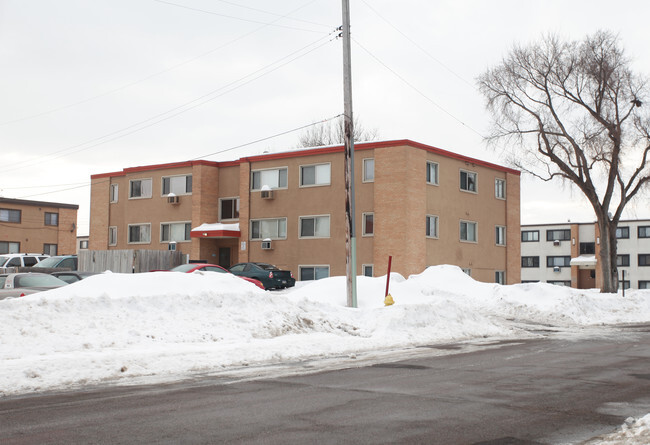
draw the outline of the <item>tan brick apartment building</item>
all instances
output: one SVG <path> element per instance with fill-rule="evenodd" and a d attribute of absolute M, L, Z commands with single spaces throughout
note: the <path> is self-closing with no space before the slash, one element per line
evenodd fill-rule
<path fill-rule="evenodd" d="M 0 253 L 44 253 L 52 255 L 76 254 L 77 214 L 79 205 L 5 198 L 0 198 Z"/>
<path fill-rule="evenodd" d="M 290 151 L 243 158 L 229 162 L 193 161 L 137 167 L 92 176 L 89 249 L 94 250 L 138 248 L 167 249 L 171 241 L 192 260 L 203 260 L 228 266 L 237 262 L 254 261 L 268 262 L 292 270 L 298 279 L 345 275 L 344 154 L 342 145 Z M 487 282 L 502 281 L 515 284 L 520 278 L 520 172 L 407 140 L 355 144 L 357 246 L 358 274 L 381 275 L 386 273 L 389 254 L 392 258 L 393 271 L 406 275 L 422 272 L 428 265 L 453 264 L 462 267 L 476 279 Z"/>

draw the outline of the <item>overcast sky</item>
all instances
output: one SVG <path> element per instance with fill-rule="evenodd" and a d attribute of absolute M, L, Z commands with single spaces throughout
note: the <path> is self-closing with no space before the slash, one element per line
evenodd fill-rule
<path fill-rule="evenodd" d="M 296 147 L 300 131 L 268 138 L 340 114 L 343 108 L 341 42 L 334 31 L 341 23 L 341 0 L 169 0 L 0 0 L 0 196 L 79 204 L 79 235 L 88 234 L 90 175 L 136 166 L 196 159 L 229 160 L 266 151 L 281 151 Z M 508 0 L 475 1 L 351 0 L 353 99 L 354 113 L 366 127 L 377 129 L 381 140 L 409 139 L 491 162 L 506 164 L 498 149 L 487 148 L 482 136 L 488 132 L 490 117 L 476 86 L 476 77 L 499 62 L 515 43 L 528 43 L 549 32 L 574 40 L 602 28 L 618 33 L 637 73 L 650 74 L 649 31 L 650 2 L 585 0 L 540 1 Z M 593 213 L 577 191 L 522 176 L 522 223 L 593 221 Z M 647 195 L 628 211 L 624 218 L 650 218 Z"/>

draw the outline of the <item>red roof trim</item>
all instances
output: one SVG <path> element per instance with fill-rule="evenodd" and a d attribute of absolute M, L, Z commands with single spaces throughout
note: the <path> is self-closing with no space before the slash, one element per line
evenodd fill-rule
<path fill-rule="evenodd" d="M 327 154 L 344 153 L 344 145 L 331 146 L 306 149 L 298 149 L 291 151 L 244 157 L 234 161 L 227 161 L 223 162 L 200 160 L 127 168 L 120 172 L 91 175 L 91 179 L 119 176 L 123 176 L 130 173 L 186 167 L 196 165 L 202 165 L 216 167 L 226 167 L 239 165 L 243 162 L 255 162 Z M 355 145 L 355 151 L 402 146 L 417 148 L 446 157 L 508 173 L 520 176 L 520 171 L 485 161 L 470 157 L 406 139 L 397 140 L 359 143 Z"/>
<path fill-rule="evenodd" d="M 192 230 L 190 234 L 191 238 L 204 238 L 227 237 L 234 237 L 238 238 L 241 237 L 241 232 L 232 230 Z"/>

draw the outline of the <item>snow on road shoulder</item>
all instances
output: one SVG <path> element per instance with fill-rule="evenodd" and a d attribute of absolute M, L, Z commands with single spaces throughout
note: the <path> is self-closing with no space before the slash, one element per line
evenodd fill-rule
<path fill-rule="evenodd" d="M 230 274 L 206 273 L 183 274 L 162 272 L 139 274 L 101 274 L 62 288 L 17 299 L 0 301 L 0 395 L 64 388 L 92 383 L 113 382 L 127 383 L 135 379 L 170 380 L 252 364 L 278 363 L 476 338 L 521 335 L 508 320 L 512 319 L 566 326 L 650 321 L 650 291 L 629 292 L 626 297 L 541 284 L 506 286 L 476 282 L 455 266 L 438 266 L 406 279 L 396 274 L 391 276 L 390 292 L 396 302 L 394 306 L 384 307 L 385 278 L 358 277 L 358 309 L 346 308 L 345 277 L 336 277 L 305 283 L 284 292 L 266 292 Z"/>

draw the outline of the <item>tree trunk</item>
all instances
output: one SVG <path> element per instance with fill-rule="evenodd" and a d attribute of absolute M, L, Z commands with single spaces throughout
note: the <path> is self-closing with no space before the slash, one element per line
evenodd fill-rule
<path fill-rule="evenodd" d="M 617 241 L 616 236 L 617 222 L 611 220 L 606 216 L 599 219 L 600 237 L 600 260 L 602 281 L 600 289 L 602 293 L 616 293 L 618 290 L 617 252 Z"/>

